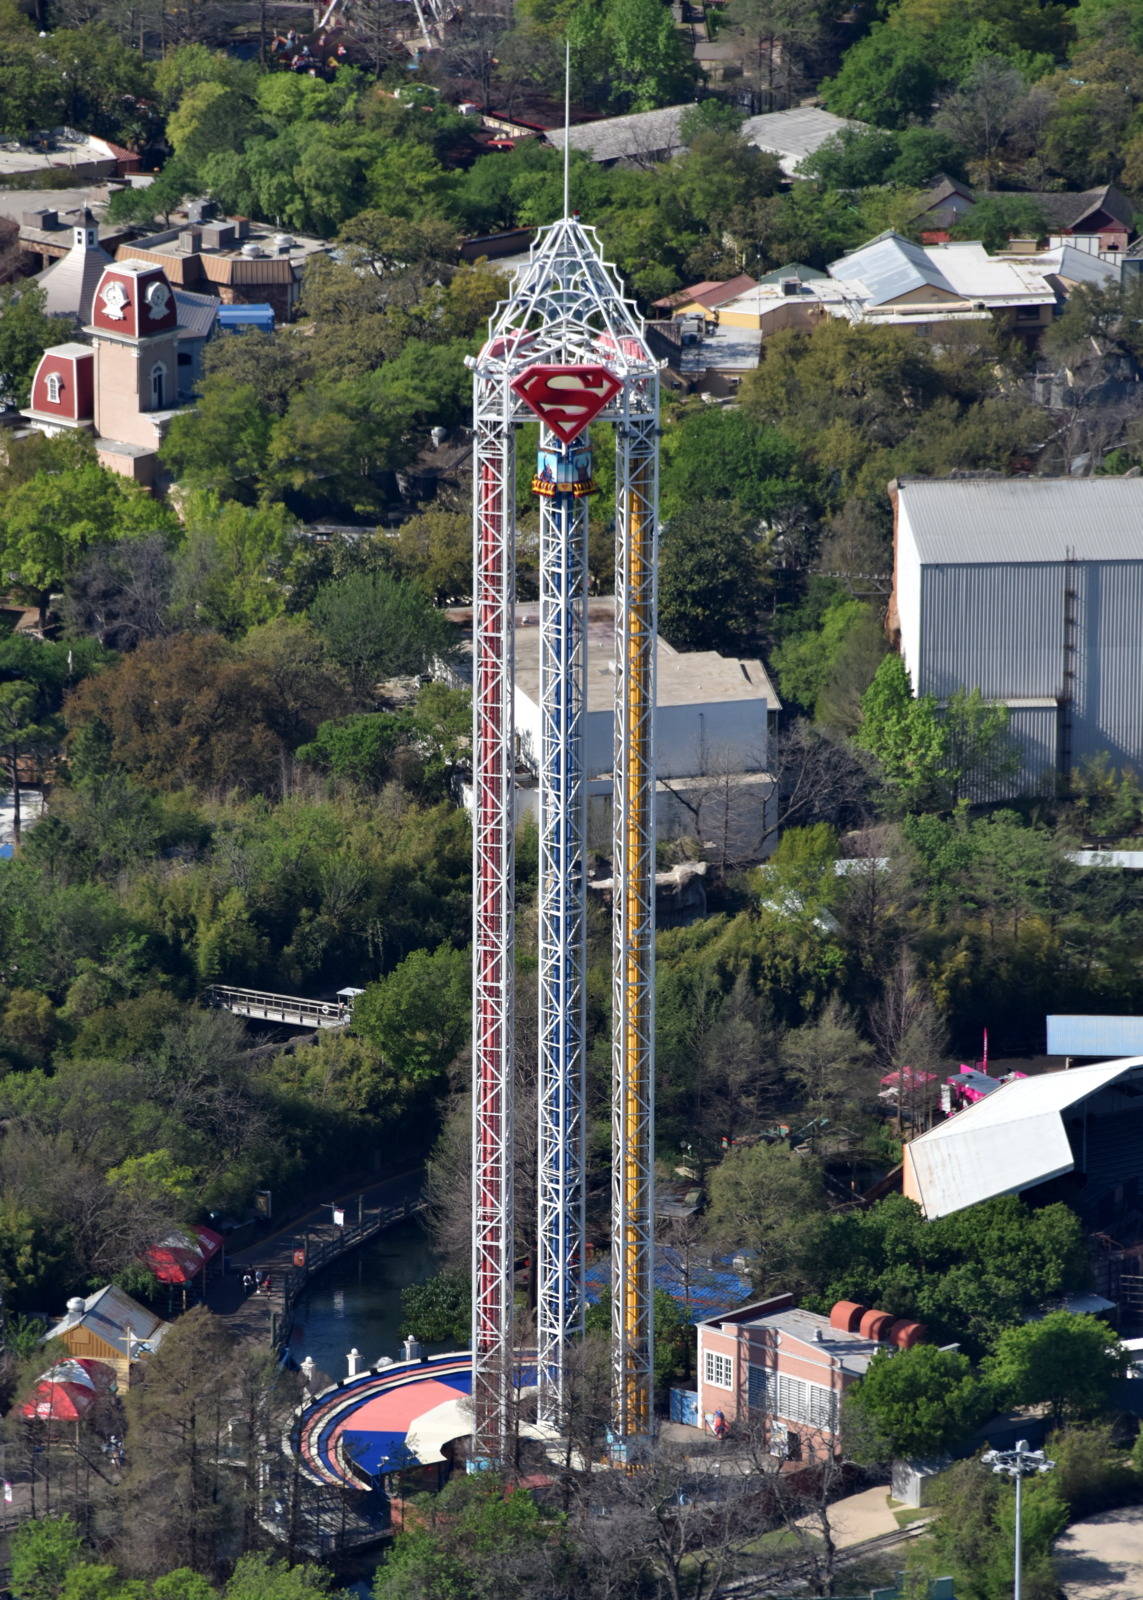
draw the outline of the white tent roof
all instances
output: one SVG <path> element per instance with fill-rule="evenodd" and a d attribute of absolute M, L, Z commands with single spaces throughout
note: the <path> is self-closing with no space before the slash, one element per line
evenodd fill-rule
<path fill-rule="evenodd" d="M 1072 1170 L 1075 1163 L 1061 1113 L 1133 1072 L 1143 1076 L 1143 1057 L 1133 1057 L 1088 1067 L 1009 1081 L 979 1102 L 924 1133 L 905 1147 L 905 1192 L 915 1198 L 928 1218 L 940 1217 L 999 1195 L 1017 1192 Z"/>

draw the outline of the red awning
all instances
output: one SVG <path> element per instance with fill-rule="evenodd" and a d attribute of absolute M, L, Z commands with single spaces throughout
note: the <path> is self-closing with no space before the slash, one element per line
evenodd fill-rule
<path fill-rule="evenodd" d="M 88 1358 L 76 1358 L 59 1363 L 40 1377 L 33 1395 L 22 1407 L 23 1416 L 45 1420 L 75 1421 L 85 1416 L 94 1404 L 101 1390 L 108 1388 L 114 1376 L 113 1371 L 102 1363 Z"/>
<path fill-rule="evenodd" d="M 183 1285 L 189 1283 L 222 1248 L 223 1242 L 222 1236 L 201 1225 L 193 1225 L 185 1230 L 173 1233 L 147 1251 L 144 1260 L 154 1273 L 159 1282 L 170 1285 Z"/>

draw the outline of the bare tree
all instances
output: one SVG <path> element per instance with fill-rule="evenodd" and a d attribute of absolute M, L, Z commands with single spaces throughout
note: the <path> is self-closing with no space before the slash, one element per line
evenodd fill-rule
<path fill-rule="evenodd" d="M 499 44 L 509 29 L 509 21 L 505 15 L 490 8 L 486 11 L 465 12 L 461 20 L 448 29 L 442 49 L 436 54 L 436 60 L 448 76 L 470 84 L 482 108 L 487 110 L 494 104 L 493 85 L 497 77 Z"/>
<path fill-rule="evenodd" d="M 936 1108 L 939 1086 L 937 1074 L 947 1048 L 947 1028 L 928 988 L 918 974 L 913 954 L 903 949 L 895 966 L 890 970 L 880 996 L 869 1007 L 868 1024 L 882 1066 L 897 1073 L 897 1133 L 904 1132 L 906 1113 L 912 1135 L 924 1130 Z"/>
<path fill-rule="evenodd" d="M 897 825 L 879 824 L 846 835 L 846 868 L 833 909 L 842 927 L 847 945 L 856 951 L 869 981 L 879 984 L 882 974 L 893 965 L 905 935 L 905 914 L 916 906 L 918 895 L 913 853 Z"/>
<path fill-rule="evenodd" d="M 774 1452 L 774 1436 L 759 1413 L 741 1430 L 745 1435 L 746 1452 L 754 1472 L 765 1474 L 768 1506 L 774 1522 L 790 1534 L 797 1552 L 793 1564 L 808 1583 L 810 1593 L 827 1597 L 834 1593 L 839 1555 L 831 1512 L 832 1503 L 843 1493 L 851 1473 L 844 1462 L 836 1434 L 809 1426 L 798 1426 L 793 1447 L 804 1464 L 799 1471 L 784 1470 L 782 1457 Z M 790 1452 L 787 1444 L 781 1454 Z"/>
<path fill-rule="evenodd" d="M 586 1566 L 599 1585 L 595 1592 L 612 1597 L 635 1592 L 640 1569 L 653 1580 L 655 1593 L 667 1600 L 711 1600 L 736 1569 L 744 1547 L 770 1526 L 770 1508 L 745 1460 L 730 1455 L 716 1442 L 682 1446 L 660 1439 L 649 1446 L 638 1471 L 588 1475 L 583 1478 L 571 1520 L 573 1535 L 584 1551 Z"/>
<path fill-rule="evenodd" d="M 139 540 L 127 540 L 115 546 L 93 549 L 69 581 L 63 608 L 64 620 L 77 632 L 92 635 L 105 645 L 116 650 L 131 649 L 145 640 L 164 636 L 168 630 L 167 615 L 174 579 L 174 561 L 162 536 L 156 535 Z"/>
<path fill-rule="evenodd" d="M 972 177 L 989 188 L 1000 166 L 1002 154 L 1012 142 L 1023 148 L 1026 134 L 1040 128 L 1053 98 L 1040 88 L 1029 88 L 1022 74 L 1002 56 L 979 56 L 959 90 L 945 98 L 935 124 L 950 134 L 972 159 Z"/>
<path fill-rule="evenodd" d="M 762 835 L 765 842 L 789 826 L 807 826 L 824 821 L 843 825 L 862 820 L 870 813 L 875 768 L 871 757 L 845 741 L 823 732 L 801 719 L 770 740 L 769 768 L 774 784 L 775 805 Z"/>

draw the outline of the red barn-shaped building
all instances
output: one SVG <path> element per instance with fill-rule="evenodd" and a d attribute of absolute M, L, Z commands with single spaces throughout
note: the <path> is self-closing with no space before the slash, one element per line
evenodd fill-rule
<path fill-rule="evenodd" d="M 75 341 L 48 348 L 41 357 L 32 385 L 31 405 L 25 415 L 38 422 L 47 433 L 64 428 L 91 428 L 93 423 L 95 388 L 95 355 L 90 346 Z"/>

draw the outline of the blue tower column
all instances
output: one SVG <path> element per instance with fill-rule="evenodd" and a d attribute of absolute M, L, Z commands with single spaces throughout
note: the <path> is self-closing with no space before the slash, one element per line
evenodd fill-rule
<path fill-rule="evenodd" d="M 539 794 L 539 1088 L 537 1336 L 540 1421 L 562 1430 L 567 1403 L 566 1360 L 569 1345 L 583 1330 L 585 1030 L 586 902 L 586 795 L 582 763 L 586 680 L 587 496 L 593 489 L 586 431 L 566 445 L 545 426 L 533 487 L 541 502 L 540 575 L 540 653 L 541 760 Z"/>

